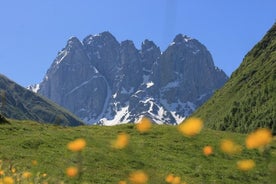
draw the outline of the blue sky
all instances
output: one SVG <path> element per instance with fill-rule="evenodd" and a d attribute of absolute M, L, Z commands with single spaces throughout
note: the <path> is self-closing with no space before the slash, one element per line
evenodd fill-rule
<path fill-rule="evenodd" d="M 270 0 L 150 0 L 31 0 L 0 0 L 0 73 L 5 75 L 16 82 L 23 86 L 40 82 L 55 58 L 57 54 L 66 44 L 69 37 L 76 36 L 81 40 L 89 34 L 96 34 L 105 31 L 110 31 L 117 39 L 120 42 L 127 39 L 133 40 L 139 50 L 143 39 L 149 39 L 155 42 L 163 52 L 172 41 L 176 34 L 181 33 L 197 39 L 206 46 L 211 53 L 213 57 L 215 65 L 224 70 L 229 76 L 240 64 L 244 56 L 264 35 L 268 30 L 276 21 L 276 0 Z"/>

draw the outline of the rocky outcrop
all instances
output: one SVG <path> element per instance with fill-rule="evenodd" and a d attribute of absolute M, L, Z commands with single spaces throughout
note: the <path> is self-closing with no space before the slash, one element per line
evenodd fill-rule
<path fill-rule="evenodd" d="M 211 96 L 214 91 L 222 86 L 228 78 L 223 71 L 215 67 L 210 52 L 198 41 L 181 34 L 177 35 L 168 48 L 162 54 L 159 48 L 152 41 L 146 40 L 142 43 L 141 50 L 137 49 L 132 41 L 128 40 L 119 43 L 113 35 L 108 32 L 104 32 L 98 35 L 94 35 L 87 36 L 81 43 L 77 38 L 73 37 L 69 40 L 65 48 L 60 52 L 47 73 L 43 81 L 36 90 L 41 94 L 47 97 L 66 108 L 88 123 L 93 123 L 109 125 L 132 122 L 136 121 L 143 115 L 149 116 L 154 122 L 159 123 L 175 124 L 180 122 Z"/>

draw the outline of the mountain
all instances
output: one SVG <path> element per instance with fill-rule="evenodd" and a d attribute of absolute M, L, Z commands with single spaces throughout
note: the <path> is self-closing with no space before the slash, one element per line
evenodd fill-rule
<path fill-rule="evenodd" d="M 26 119 L 31 120 L 38 121 L 44 123 L 49 123 L 61 125 L 67 125 L 72 126 L 83 125 L 83 122 L 73 115 L 64 109 L 37 94 L 34 93 L 20 86 L 6 77 L 0 74 L 0 85 L 1 99 L 0 103 L 1 103 L 0 113 L 4 114 L 8 118 L 24 120 Z"/>
<path fill-rule="evenodd" d="M 207 122 L 207 126 L 217 129 L 241 132 L 249 132 L 259 127 L 269 127 L 276 135 L 276 25 L 275 23 L 260 42 L 256 44 L 252 50 L 247 54 L 239 67 L 232 75 L 228 82 L 221 89 L 216 92 L 212 98 L 196 111 L 193 115 L 201 117 Z"/>
<path fill-rule="evenodd" d="M 164 52 L 161 52 L 159 47 L 152 41 L 146 39 L 142 44 L 139 51 L 131 40 L 126 40 L 120 43 L 116 39 L 110 32 L 104 32 L 97 35 L 89 35 L 81 42 L 77 37 L 71 37 L 64 48 L 59 52 L 56 58 L 47 72 L 42 82 L 34 88 L 38 93 L 50 99 L 68 109 L 89 124 L 98 124 L 111 125 L 131 122 L 135 122 L 142 116 L 149 116 L 155 123 L 176 124 L 180 122 L 211 96 L 215 90 L 219 88 L 226 82 L 228 78 L 223 71 L 215 67 L 210 53 L 205 46 L 198 41 L 182 34 L 177 35 L 173 41 Z"/>

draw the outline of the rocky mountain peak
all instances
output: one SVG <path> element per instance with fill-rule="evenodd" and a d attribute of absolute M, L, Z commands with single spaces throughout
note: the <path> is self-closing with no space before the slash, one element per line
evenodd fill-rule
<path fill-rule="evenodd" d="M 187 36 L 188 35 L 179 34 L 177 35 L 176 36 L 173 41 L 173 42 L 178 43 L 183 43 L 188 42 L 193 39 Z"/>
<path fill-rule="evenodd" d="M 161 54 L 160 48 L 153 42 L 147 39 L 141 44 L 141 50 L 137 50 L 132 40 L 126 40 L 119 43 L 111 33 L 104 32 L 97 35 L 90 35 L 85 38 L 82 43 L 74 36 L 68 41 L 67 45 L 58 55 L 53 64 L 47 73 L 45 79 L 40 85 L 38 92 L 65 107 L 88 123 L 98 123 L 106 125 L 110 125 L 137 121 L 143 115 L 149 116 L 155 123 L 159 123 L 175 124 L 180 122 L 206 100 L 212 95 L 213 91 L 223 85 L 227 78 L 224 72 L 220 70 L 216 70 L 211 55 L 204 45 L 196 40 L 184 35 L 180 34 L 176 36 L 172 44 Z"/>
<path fill-rule="evenodd" d="M 149 48 L 153 45 L 155 45 L 154 42 L 147 39 L 145 39 L 142 43 L 142 50 L 144 46 L 146 48 L 144 49 Z"/>
<path fill-rule="evenodd" d="M 67 45 L 72 45 L 77 44 L 77 45 L 82 43 L 80 41 L 77 37 L 73 36 L 69 38 L 67 42 Z"/>
<path fill-rule="evenodd" d="M 69 51 L 72 49 L 76 49 L 84 47 L 83 46 L 79 39 L 78 38 L 73 36 L 74 37 L 69 38 L 69 41 L 68 39 L 67 44 L 65 48 Z"/>
<path fill-rule="evenodd" d="M 96 35 L 90 35 L 85 38 L 84 37 L 83 44 L 87 47 L 97 47 L 99 48 L 106 47 L 114 45 L 119 45 L 119 43 L 116 39 L 110 32 L 106 31 Z"/>
<path fill-rule="evenodd" d="M 141 46 L 142 50 L 142 52 L 149 51 L 150 51 L 157 48 L 158 49 L 160 50 L 159 47 L 158 48 L 154 42 L 147 39 L 143 41 Z"/>
<path fill-rule="evenodd" d="M 154 42 L 147 39 L 142 43 L 141 48 L 141 55 L 142 63 L 144 71 L 145 76 L 146 75 L 150 73 L 151 73 L 153 65 L 161 55 L 161 51 L 159 47 L 158 48 Z"/>
<path fill-rule="evenodd" d="M 122 49 L 137 50 L 135 46 L 133 41 L 131 40 L 124 40 L 126 41 L 122 41 L 120 45 L 121 46 L 121 50 Z"/>

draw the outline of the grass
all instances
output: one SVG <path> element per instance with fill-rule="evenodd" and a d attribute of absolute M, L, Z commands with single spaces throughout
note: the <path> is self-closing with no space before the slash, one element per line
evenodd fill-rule
<path fill-rule="evenodd" d="M 269 154 L 264 155 L 256 150 L 246 150 L 244 144 L 245 134 L 218 131 L 205 129 L 198 135 L 192 138 L 185 137 L 178 131 L 176 126 L 162 125 L 154 125 L 148 133 L 141 134 L 136 130 L 133 124 L 120 125 L 111 127 L 103 126 L 91 126 L 65 127 L 46 124 L 39 124 L 35 122 L 25 121 L 10 120 L 11 124 L 0 124 L 0 160 L 2 160 L 2 169 L 6 170 L 6 175 L 12 175 L 11 168 L 15 168 L 17 175 L 22 175 L 23 172 L 28 171 L 33 173 L 31 180 L 35 180 L 34 183 L 45 181 L 49 183 L 85 183 L 98 184 L 117 183 L 121 180 L 126 180 L 132 171 L 143 170 L 149 177 L 149 184 L 160 184 L 165 183 L 166 176 L 171 173 L 181 177 L 181 180 L 189 184 L 208 183 L 216 184 L 227 183 L 272 183 L 272 176 L 275 175 L 276 159 L 276 147 L 275 140 L 271 145 Z M 85 139 L 88 144 L 81 154 L 82 166 L 83 170 L 81 180 L 71 179 L 67 177 L 65 171 L 67 167 L 78 164 L 80 154 L 70 152 L 66 147 L 67 143 L 81 137 Z M 244 149 L 241 154 L 230 156 L 225 154 L 220 151 L 219 146 L 220 141 L 225 138 L 229 138 L 242 145 Z M 131 136 L 127 147 L 121 150 L 117 150 L 111 147 L 111 141 L 115 139 L 120 132 L 125 132 Z M 253 170 L 246 172 L 239 171 L 236 167 L 236 162 L 242 159 L 252 159 L 256 162 L 256 166 Z M 215 153 L 208 157 L 202 154 L 202 148 L 207 145 L 211 145 Z M 33 160 L 37 161 L 37 165 L 32 164 Z M 275 170 L 273 174 L 271 168 Z"/>
<path fill-rule="evenodd" d="M 193 116 L 201 117 L 206 122 L 207 126 L 213 129 L 233 131 L 243 133 L 247 133 L 259 127 L 267 127 L 271 129 L 274 135 L 276 135 L 276 75 L 276 24 L 274 24 L 261 41 L 254 46 L 251 51 L 248 52 L 238 69 L 233 73 L 227 83 L 222 88 L 215 92 L 213 96 L 205 103 L 194 112 Z"/>

